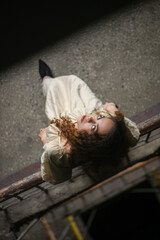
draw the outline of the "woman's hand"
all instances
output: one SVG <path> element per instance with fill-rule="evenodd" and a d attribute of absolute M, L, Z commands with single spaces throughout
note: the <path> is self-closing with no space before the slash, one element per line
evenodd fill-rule
<path fill-rule="evenodd" d="M 40 137 L 41 141 L 43 144 L 44 145 L 45 145 L 47 141 L 46 136 L 46 128 L 42 128 L 44 129 L 41 129 L 39 135 L 38 136 Z"/>
<path fill-rule="evenodd" d="M 106 102 L 103 106 L 104 109 L 111 113 L 116 113 L 114 112 L 119 111 L 118 108 L 118 106 L 116 104 L 112 103 Z"/>

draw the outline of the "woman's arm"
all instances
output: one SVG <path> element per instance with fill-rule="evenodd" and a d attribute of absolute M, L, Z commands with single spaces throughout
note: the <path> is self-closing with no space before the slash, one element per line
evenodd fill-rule
<path fill-rule="evenodd" d="M 112 103 L 106 102 L 103 106 L 104 109 L 111 113 L 116 113 L 114 112 L 119 111 L 118 108 L 118 106 L 116 104 Z"/>
<path fill-rule="evenodd" d="M 40 138 L 43 145 L 45 145 L 47 141 L 46 134 L 46 128 L 42 128 L 44 129 L 41 129 L 39 135 L 38 135 Z"/>
<path fill-rule="evenodd" d="M 139 129 L 138 128 L 135 122 L 132 121 L 128 118 L 124 117 L 124 121 L 127 129 L 127 133 L 129 144 L 132 147 L 136 145 L 139 139 L 140 135 Z M 111 113 L 116 113 L 114 112 L 119 111 L 117 105 L 113 103 L 110 103 L 106 102 L 103 106 L 104 109 Z"/>
<path fill-rule="evenodd" d="M 63 150 L 61 149 L 59 145 L 59 141 L 56 133 L 54 136 L 54 132 L 52 132 L 52 136 L 49 137 L 51 138 L 46 137 L 46 129 L 47 131 L 47 135 L 50 129 L 46 128 L 42 128 L 40 132 L 38 136 L 39 136 L 44 146 L 44 151 L 41 157 L 41 167 L 42 179 L 53 184 L 57 184 L 65 181 L 71 178 L 72 176 L 72 170 L 71 163 L 68 157 L 68 155 L 64 154 Z M 69 152 L 69 147 L 67 143 L 65 140 L 61 142 L 65 145 L 64 150 L 66 146 Z"/>

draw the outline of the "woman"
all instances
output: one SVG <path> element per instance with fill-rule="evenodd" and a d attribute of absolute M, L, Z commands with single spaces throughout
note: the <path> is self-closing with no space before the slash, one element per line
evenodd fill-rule
<path fill-rule="evenodd" d="M 55 78 L 49 67 L 41 60 L 39 60 L 39 71 L 42 81 L 43 92 L 46 99 L 45 112 L 50 122 L 48 127 L 41 130 L 39 136 L 43 144 L 44 151 L 41 158 L 41 170 L 43 180 L 56 184 L 70 179 L 72 175 L 72 168 L 82 164 L 83 165 L 89 162 L 96 167 L 101 166 L 105 163 L 108 167 L 113 166 L 118 166 L 121 158 L 125 156 L 130 146 L 136 145 L 140 135 L 139 131 L 135 123 L 123 116 L 114 103 L 109 103 L 107 102 L 104 104 L 97 98 L 84 81 L 73 75 L 58 77 Z"/>

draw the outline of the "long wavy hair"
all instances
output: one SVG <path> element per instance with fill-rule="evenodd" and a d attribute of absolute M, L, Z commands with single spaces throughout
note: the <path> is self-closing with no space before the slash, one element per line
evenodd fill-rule
<path fill-rule="evenodd" d="M 95 163 L 100 162 L 98 163 L 106 162 L 109 164 L 118 164 L 121 158 L 125 156 L 128 152 L 129 146 L 127 138 L 127 133 L 123 114 L 117 110 L 115 113 L 116 117 L 112 117 L 114 124 L 110 130 L 108 134 L 102 135 L 96 133 L 92 134 L 89 134 L 85 131 L 80 131 L 76 128 L 74 123 L 67 117 L 62 117 L 59 119 L 55 119 L 50 122 L 56 125 L 60 131 L 59 135 L 66 138 L 71 146 L 71 151 L 70 156 L 72 161 L 72 165 L 75 166 L 80 163 L 81 164 L 88 162 L 86 161 L 91 161 Z"/>

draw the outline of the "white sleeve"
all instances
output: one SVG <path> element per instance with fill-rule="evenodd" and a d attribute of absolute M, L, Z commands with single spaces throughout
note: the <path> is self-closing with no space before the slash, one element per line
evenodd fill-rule
<path fill-rule="evenodd" d="M 138 141 L 140 136 L 140 132 L 136 124 L 136 123 L 125 117 L 124 116 L 124 120 L 127 128 L 127 134 L 129 141 L 129 145 L 132 147 L 136 145 Z"/>
<path fill-rule="evenodd" d="M 69 164 L 69 160 L 66 155 L 63 155 L 58 158 L 58 155 L 53 153 L 51 154 L 47 154 L 49 153 L 45 152 L 42 154 L 41 161 L 41 169 L 42 179 L 53 184 L 57 184 L 65 181 L 71 178 L 72 174 L 72 169 L 70 165 Z"/>
<path fill-rule="evenodd" d="M 47 182 L 49 182 L 55 184 L 55 181 L 52 176 L 51 170 L 49 166 L 46 152 L 43 152 L 42 156 L 41 157 L 41 169 L 42 179 Z"/>
<path fill-rule="evenodd" d="M 86 83 L 82 80 L 76 76 L 73 75 L 75 79 L 76 84 L 78 84 L 78 91 L 79 89 L 78 93 L 86 109 L 88 109 L 88 112 L 93 111 L 93 109 L 95 109 L 99 108 L 102 104 L 101 100 L 96 97 L 95 95 Z"/>
<path fill-rule="evenodd" d="M 134 122 L 128 118 L 126 117 L 124 117 L 124 121 L 127 129 L 127 135 L 129 143 L 129 147 L 130 146 L 132 147 L 136 145 L 138 141 L 140 136 L 140 132 L 135 122 Z M 117 114 L 110 113 L 111 116 L 115 117 L 116 115 Z M 102 111 L 104 111 L 103 105 L 100 109 Z M 107 112 L 109 111 L 105 110 L 106 113 L 105 114 L 109 113 Z"/>
<path fill-rule="evenodd" d="M 70 160 L 64 149 L 60 146 L 59 139 L 59 137 L 57 133 L 57 128 L 54 124 L 50 124 L 47 129 L 47 142 L 43 147 L 44 151 L 41 157 L 41 167 L 42 179 L 45 181 L 55 184 L 62 182 L 70 178 L 72 174 L 72 170 Z"/>

